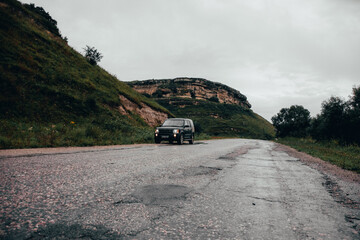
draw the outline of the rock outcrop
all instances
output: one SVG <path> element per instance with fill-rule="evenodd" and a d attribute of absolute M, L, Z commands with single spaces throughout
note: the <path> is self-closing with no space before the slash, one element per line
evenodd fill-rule
<path fill-rule="evenodd" d="M 175 79 L 147 80 L 143 81 L 134 81 L 127 83 L 134 88 L 138 92 L 153 98 L 172 98 L 176 97 L 181 98 L 189 98 L 201 100 L 208 100 L 221 103 L 230 104 L 241 105 L 242 107 L 250 109 L 251 105 L 247 100 L 246 96 L 242 94 L 237 90 L 223 84 L 199 78 L 177 78 Z"/>

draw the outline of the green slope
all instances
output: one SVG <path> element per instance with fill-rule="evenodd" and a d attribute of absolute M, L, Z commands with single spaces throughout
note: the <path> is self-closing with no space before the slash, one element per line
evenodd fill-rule
<path fill-rule="evenodd" d="M 250 109 L 251 105 L 247 100 L 246 96 L 242 94 L 237 90 L 223 84 L 199 78 L 189 78 L 183 77 L 183 78 L 136 81 L 128 82 L 129 85 L 146 96 L 152 98 L 165 107 L 178 117 L 184 117 L 194 119 L 198 134 L 213 136 L 228 137 L 238 137 L 264 139 L 272 139 L 275 134 L 274 128 L 270 123 Z"/>
<path fill-rule="evenodd" d="M 267 121 L 251 110 L 238 105 L 217 103 L 215 102 L 199 100 L 179 98 L 165 98 L 157 100 L 160 104 L 170 110 L 172 113 L 178 117 L 190 118 L 194 120 L 198 135 L 199 134 L 205 134 L 210 136 L 229 137 L 256 138 L 257 139 L 271 139 L 274 137 L 275 133 L 273 126 Z"/>
<path fill-rule="evenodd" d="M 19 3 L 13 0 L 1 0 L 0 5 L 0 40 L 1 44 L 0 53 L 0 148 L 81 145 L 129 143 L 152 140 L 152 129 L 138 116 L 130 111 L 129 116 L 122 116 L 116 109 L 122 104 L 118 95 L 122 95 L 138 105 L 143 103 L 161 112 L 169 113 L 167 110 L 154 101 L 138 93 L 126 84 L 118 80 L 100 67 L 89 64 L 83 56 L 67 45 L 66 39 L 62 38 L 53 19 L 41 8 Z"/>

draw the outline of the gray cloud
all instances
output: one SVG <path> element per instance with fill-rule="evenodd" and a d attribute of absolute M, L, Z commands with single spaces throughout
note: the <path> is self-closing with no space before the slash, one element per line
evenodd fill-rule
<path fill-rule="evenodd" d="M 237 89 L 246 95 L 253 106 L 254 111 L 269 119 L 282 108 L 295 104 L 300 104 L 309 109 L 313 116 L 319 112 L 321 103 L 332 95 L 347 97 L 351 92 L 353 86 L 360 83 L 360 0 L 276 0 L 272 1 L 264 0 L 180 0 L 109 0 L 105 1 L 83 0 L 72 1 L 68 0 L 23 0 L 43 7 L 56 19 L 63 35 L 68 37 L 70 45 L 79 51 L 86 45 L 94 46 L 105 55 L 100 65 L 121 80 L 129 80 L 159 78 L 171 78 L 180 76 L 201 77 L 226 84 Z"/>

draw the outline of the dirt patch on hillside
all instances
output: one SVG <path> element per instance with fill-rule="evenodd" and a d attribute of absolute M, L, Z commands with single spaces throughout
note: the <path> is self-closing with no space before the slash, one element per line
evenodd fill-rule
<path fill-rule="evenodd" d="M 135 113 L 139 115 L 140 115 L 149 126 L 154 127 L 159 125 L 163 122 L 168 118 L 168 114 L 166 113 L 155 110 L 143 103 L 139 105 L 131 101 L 125 97 L 121 95 L 119 95 L 120 100 L 122 105 L 118 108 L 119 112 L 124 115 L 130 116 L 129 112 Z"/>

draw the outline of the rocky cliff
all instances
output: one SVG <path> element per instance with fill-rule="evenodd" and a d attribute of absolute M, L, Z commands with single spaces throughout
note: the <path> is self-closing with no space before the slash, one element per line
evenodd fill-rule
<path fill-rule="evenodd" d="M 177 117 L 191 118 L 194 122 L 196 130 L 197 136 L 234 137 L 269 139 L 274 137 L 274 130 L 272 125 L 260 116 L 251 110 L 251 106 L 246 97 L 237 90 L 223 84 L 200 78 L 176 78 L 172 79 L 151 80 L 127 82 L 133 89 L 154 100 L 167 109 Z"/>
<path fill-rule="evenodd" d="M 172 98 L 176 97 L 181 98 L 189 98 L 201 100 L 207 100 L 220 103 L 231 104 L 239 105 L 245 108 L 250 109 L 251 105 L 247 100 L 246 96 L 242 94 L 237 90 L 230 87 L 226 85 L 219 83 L 200 78 L 177 78 L 173 79 L 150 80 L 140 81 L 134 81 L 127 83 L 137 91 L 149 97 L 158 98 Z"/>

